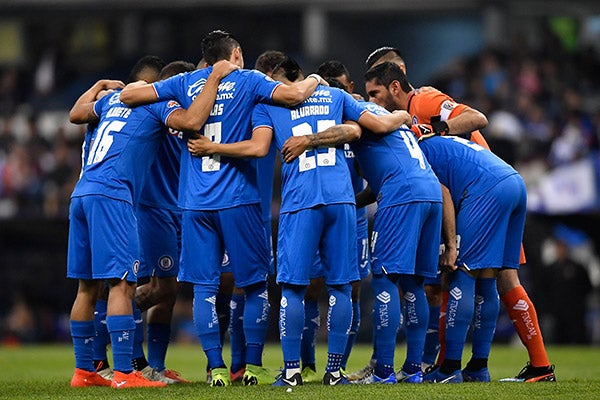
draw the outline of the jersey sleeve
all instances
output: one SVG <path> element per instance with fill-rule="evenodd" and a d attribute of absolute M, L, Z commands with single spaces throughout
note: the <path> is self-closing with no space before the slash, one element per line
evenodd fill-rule
<path fill-rule="evenodd" d="M 253 109 L 252 120 L 252 128 L 253 130 L 260 127 L 268 127 L 274 129 L 273 123 L 267 110 L 267 106 L 264 104 L 259 104 Z"/>
<path fill-rule="evenodd" d="M 344 91 L 340 90 L 342 94 L 343 98 L 343 120 L 345 121 L 349 120 L 353 121 L 357 121 L 363 113 L 367 111 L 366 103 L 360 102 L 353 98 L 351 95 Z"/>
<path fill-rule="evenodd" d="M 183 78 L 183 74 L 179 74 L 164 80 L 158 81 L 152 84 L 155 91 L 159 100 L 178 99 L 181 92 Z"/>
<path fill-rule="evenodd" d="M 256 97 L 257 102 L 273 102 L 273 94 L 275 89 L 283 83 L 274 81 L 262 72 L 254 70 L 248 71 L 249 75 L 249 79 L 251 79 L 255 90 L 253 91 Z"/>
<path fill-rule="evenodd" d="M 411 115 L 416 116 L 418 123 L 431 123 L 431 117 L 439 115 L 442 121 L 446 121 L 456 115 L 461 113 L 466 107 L 465 105 L 454 101 L 451 97 L 437 90 L 432 90 L 419 93 L 413 97 L 412 103 L 408 111 Z"/>
<path fill-rule="evenodd" d="M 104 106 L 107 102 L 107 99 L 112 97 L 114 96 L 110 94 L 108 95 L 103 97 L 95 102 L 93 106 L 93 111 L 95 115 L 99 118 L 101 117 Z"/>
<path fill-rule="evenodd" d="M 165 101 L 154 103 L 150 105 L 153 111 L 163 124 L 167 125 L 167 121 L 169 116 L 176 110 L 184 108 L 176 101 L 174 100 L 169 100 Z"/>

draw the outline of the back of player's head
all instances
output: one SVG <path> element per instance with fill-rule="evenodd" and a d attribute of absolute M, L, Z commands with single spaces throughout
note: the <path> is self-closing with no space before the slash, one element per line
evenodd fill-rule
<path fill-rule="evenodd" d="M 286 58 L 286 56 L 283 52 L 275 50 L 269 50 L 262 53 L 257 59 L 255 63 L 255 69 L 266 74 L 272 73 L 275 68 L 283 62 Z"/>
<path fill-rule="evenodd" d="M 382 61 L 392 61 L 397 60 L 404 65 L 404 61 L 401 53 L 398 48 L 388 46 L 384 46 L 379 48 L 375 50 L 367 57 L 366 62 L 366 68 L 369 69 L 376 63 L 385 56 L 385 59 Z"/>
<path fill-rule="evenodd" d="M 156 56 L 148 55 L 138 60 L 134 66 L 131 71 L 128 79 L 128 83 L 143 80 L 150 83 L 157 80 L 161 70 L 165 66 L 165 62 L 160 58 Z"/>
<path fill-rule="evenodd" d="M 196 66 L 196 69 L 200 69 L 207 68 L 209 66 L 205 59 L 203 58 L 202 57 Z"/>
<path fill-rule="evenodd" d="M 286 55 L 285 59 L 273 68 L 272 73 L 274 77 L 278 75 L 283 76 L 292 83 L 298 80 L 302 74 L 302 70 L 298 63 L 292 58 Z"/>
<path fill-rule="evenodd" d="M 165 66 L 161 71 L 158 79 L 161 80 L 166 79 L 177 74 L 185 72 L 189 72 L 194 70 L 197 68 L 193 64 L 185 61 L 173 61 Z"/>
<path fill-rule="evenodd" d="M 332 77 L 327 77 L 329 78 L 323 78 L 326 80 L 330 87 L 333 87 L 346 91 L 346 87 L 342 82 L 337 79 Z"/>
<path fill-rule="evenodd" d="M 349 81 L 350 80 L 350 76 L 349 72 L 343 63 L 339 61 L 335 60 L 331 60 L 323 63 L 319 66 L 317 70 L 317 74 L 318 74 L 325 79 L 332 78 L 336 78 L 345 75 Z"/>
<path fill-rule="evenodd" d="M 212 65 L 221 60 L 228 60 L 231 56 L 232 53 L 235 48 L 240 47 L 239 43 L 230 33 L 220 30 L 216 30 L 209 33 L 202 39 L 201 46 L 203 57 L 208 65 Z"/>
<path fill-rule="evenodd" d="M 397 64 L 390 62 L 384 62 L 377 65 L 368 70 L 365 74 L 365 82 L 374 81 L 377 85 L 382 85 L 388 88 L 393 81 L 398 81 L 402 89 L 405 93 L 409 93 L 412 89 L 412 88 L 406 76 L 402 70 Z"/>

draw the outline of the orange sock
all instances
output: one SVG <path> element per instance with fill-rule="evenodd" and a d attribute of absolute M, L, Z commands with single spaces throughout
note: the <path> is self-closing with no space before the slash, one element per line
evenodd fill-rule
<path fill-rule="evenodd" d="M 505 306 L 517 332 L 522 342 L 527 349 L 529 356 L 531 365 L 535 367 L 541 367 L 550 365 L 547 355 L 535 308 L 523 286 L 520 285 L 504 295 L 501 299 Z"/>
<path fill-rule="evenodd" d="M 444 360 L 445 356 L 446 343 L 445 342 L 446 320 L 446 314 L 447 306 L 449 298 L 449 291 L 442 291 L 442 301 L 440 307 L 439 327 L 438 330 L 440 347 L 436 364 L 438 366 L 440 366 Z"/>

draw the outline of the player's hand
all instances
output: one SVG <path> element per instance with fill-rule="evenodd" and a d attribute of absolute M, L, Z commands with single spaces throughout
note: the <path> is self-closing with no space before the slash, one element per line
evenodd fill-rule
<path fill-rule="evenodd" d="M 212 150 L 213 142 L 205 136 L 196 135 L 196 136 L 188 138 L 187 145 L 188 150 L 192 155 L 197 157 L 208 156 L 212 155 L 214 152 L 210 150 Z"/>
<path fill-rule="evenodd" d="M 427 124 L 417 124 L 412 126 L 411 125 L 411 129 L 414 134 L 419 141 L 423 140 L 436 135 L 431 125 Z"/>
<path fill-rule="evenodd" d="M 412 118 L 410 114 L 405 110 L 394 110 L 392 113 L 396 115 L 400 115 L 404 120 L 403 124 L 404 124 L 410 127 L 412 124 Z"/>
<path fill-rule="evenodd" d="M 309 146 L 309 141 L 308 136 L 293 136 L 288 138 L 282 147 L 281 152 L 284 162 L 290 163 L 301 155 Z"/>
<path fill-rule="evenodd" d="M 452 272 L 457 269 L 456 262 L 458 256 L 458 252 L 456 247 L 448 248 L 450 247 L 446 246 L 444 252 L 440 255 L 439 260 L 439 267 L 442 272 Z"/>
<path fill-rule="evenodd" d="M 212 74 L 214 74 L 220 79 L 224 78 L 232 72 L 240 68 L 239 67 L 239 66 L 230 62 L 226 60 L 220 60 L 213 65 L 213 69 Z"/>
<path fill-rule="evenodd" d="M 356 100 L 360 101 L 364 101 L 365 100 L 364 98 L 361 94 L 357 93 L 351 93 L 352 97 Z"/>
<path fill-rule="evenodd" d="M 125 85 L 122 81 L 118 80 L 101 79 L 103 80 L 99 80 L 96 84 L 98 86 L 98 90 L 106 90 L 117 89 L 121 89 L 125 87 Z"/>
<path fill-rule="evenodd" d="M 424 87 L 419 87 L 419 88 L 415 90 L 415 94 L 425 93 L 435 91 L 439 91 L 435 88 L 430 86 L 422 86 Z"/>

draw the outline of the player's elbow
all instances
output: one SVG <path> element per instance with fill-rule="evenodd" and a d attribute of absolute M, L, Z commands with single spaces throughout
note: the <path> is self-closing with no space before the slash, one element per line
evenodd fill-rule
<path fill-rule="evenodd" d="M 121 92 L 119 96 L 119 100 L 125 104 L 129 106 L 134 104 L 134 99 L 133 97 L 130 89 L 124 88 Z"/>
<path fill-rule="evenodd" d="M 488 125 L 488 121 L 486 116 L 482 113 L 478 111 L 474 110 L 471 114 L 472 116 L 472 122 L 475 126 L 476 127 L 472 130 L 478 129 L 482 129 L 484 128 Z"/>
<path fill-rule="evenodd" d="M 69 121 L 74 124 L 83 124 L 89 122 L 86 120 L 86 116 L 80 109 L 74 108 L 70 110 L 69 117 Z"/>

